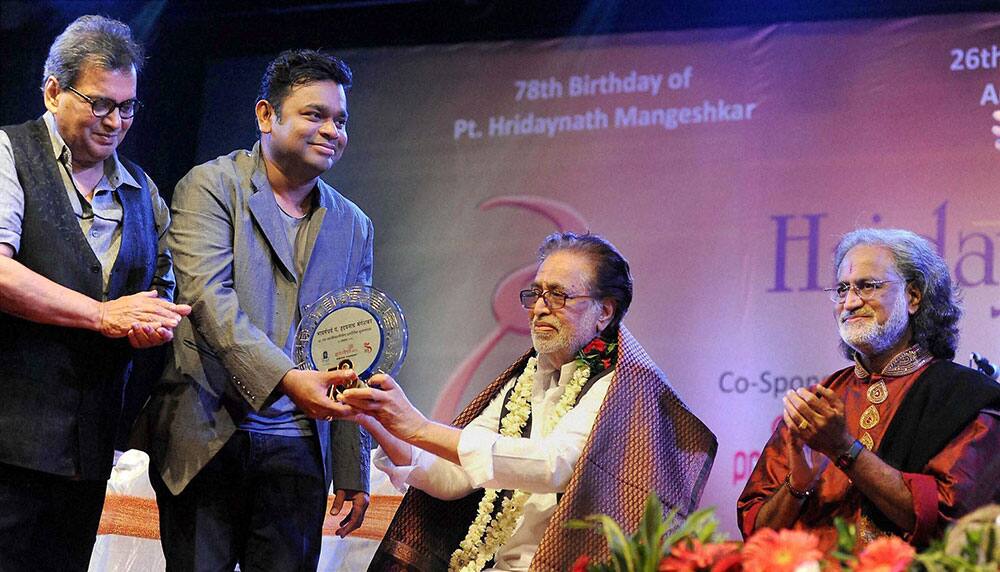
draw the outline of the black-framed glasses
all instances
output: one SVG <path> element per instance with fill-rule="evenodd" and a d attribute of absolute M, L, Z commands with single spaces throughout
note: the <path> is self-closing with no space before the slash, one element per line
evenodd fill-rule
<path fill-rule="evenodd" d="M 139 100 L 134 98 L 123 101 L 119 103 L 111 99 L 102 97 L 94 98 L 88 96 L 80 92 L 71 86 L 65 88 L 88 102 L 91 106 L 93 115 L 99 118 L 103 118 L 109 115 L 117 108 L 122 119 L 128 119 L 134 116 L 135 112 L 143 106 Z"/>
<path fill-rule="evenodd" d="M 823 288 L 833 302 L 843 303 L 846 299 L 850 291 L 854 291 L 862 301 L 869 301 L 875 294 L 875 293 L 885 285 L 890 283 L 905 282 L 902 280 L 861 280 L 855 284 L 843 283 L 839 283 L 835 287 L 827 288 Z"/>
<path fill-rule="evenodd" d="M 568 300 L 579 298 L 594 298 L 590 295 L 568 295 L 562 291 L 544 290 L 535 288 L 519 291 L 521 305 L 526 309 L 532 309 L 539 298 L 544 299 L 546 305 L 551 310 L 563 308 Z"/>

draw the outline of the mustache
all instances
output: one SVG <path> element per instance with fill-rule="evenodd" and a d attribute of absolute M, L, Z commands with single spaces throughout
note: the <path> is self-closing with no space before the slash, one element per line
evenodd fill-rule
<path fill-rule="evenodd" d="M 849 318 L 854 317 L 874 317 L 875 313 L 871 310 L 859 309 L 860 310 L 848 311 L 842 311 L 839 317 L 840 322 L 843 322 Z"/>

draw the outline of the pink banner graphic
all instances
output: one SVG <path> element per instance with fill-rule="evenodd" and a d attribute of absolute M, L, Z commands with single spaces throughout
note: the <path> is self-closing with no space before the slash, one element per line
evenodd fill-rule
<path fill-rule="evenodd" d="M 1000 359 L 1000 103 L 998 99 L 1000 14 L 965 14 L 894 20 L 786 24 L 757 28 L 714 29 L 542 41 L 356 50 L 342 54 L 356 72 L 351 96 L 351 146 L 328 180 L 372 215 L 376 230 L 375 283 L 402 303 L 411 329 L 411 349 L 399 378 L 416 405 L 446 420 L 530 344 L 516 293 L 530 278 L 541 238 L 557 229 L 592 230 L 611 239 L 631 261 L 636 287 L 634 304 L 625 321 L 692 408 L 718 435 L 721 447 L 702 503 L 718 506 L 726 530 L 735 534 L 735 500 L 773 426 L 784 390 L 814 383 L 843 365 L 832 306 L 821 289 L 833 283 L 832 250 L 840 234 L 860 226 L 905 227 L 929 237 L 943 254 L 965 295 L 960 360 L 974 351 Z M 203 107 L 222 118 L 201 141 L 217 140 L 237 118 L 218 94 L 255 91 L 250 73 L 242 89 L 231 74 L 211 74 L 227 79 L 210 88 Z M 213 156 L 249 143 L 226 140 L 203 154 Z"/>

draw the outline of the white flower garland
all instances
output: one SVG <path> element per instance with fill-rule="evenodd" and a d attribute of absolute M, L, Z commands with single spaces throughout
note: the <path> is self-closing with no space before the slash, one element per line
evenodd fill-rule
<path fill-rule="evenodd" d="M 450 559 L 449 572 L 480 572 L 488 561 L 494 557 L 499 548 L 509 540 L 513 533 L 517 522 L 531 493 L 515 489 L 512 496 L 503 500 L 498 514 L 493 514 L 494 504 L 500 493 L 499 489 L 486 489 L 485 494 L 478 506 L 478 512 L 465 538 Z M 536 357 L 530 357 L 523 372 L 518 378 L 507 406 L 508 412 L 501 421 L 500 434 L 505 436 L 520 437 L 531 411 L 530 403 L 537 365 Z M 582 359 L 553 411 L 545 421 L 542 434 L 548 436 L 558 423 L 575 405 L 578 396 L 590 376 L 591 368 Z"/>

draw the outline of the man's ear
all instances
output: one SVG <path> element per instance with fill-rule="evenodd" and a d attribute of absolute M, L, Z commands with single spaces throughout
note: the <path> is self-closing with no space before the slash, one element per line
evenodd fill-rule
<path fill-rule="evenodd" d="M 273 123 L 277 120 L 277 113 L 273 106 L 265 99 L 259 99 L 255 106 L 255 113 L 258 126 L 258 130 L 262 133 L 271 133 Z"/>
<path fill-rule="evenodd" d="M 598 333 L 604 330 L 610 322 L 615 312 L 615 306 L 613 301 L 609 298 L 605 298 L 600 301 L 601 314 L 600 313 L 597 325 Z"/>
<path fill-rule="evenodd" d="M 919 308 L 922 298 L 922 291 L 911 281 L 907 283 L 906 290 L 908 311 L 910 315 L 914 315 Z"/>
<path fill-rule="evenodd" d="M 51 112 L 55 113 L 58 109 L 58 95 L 60 94 L 61 90 L 58 80 L 53 76 L 49 76 L 46 80 L 43 89 L 43 98 L 46 109 Z"/>

